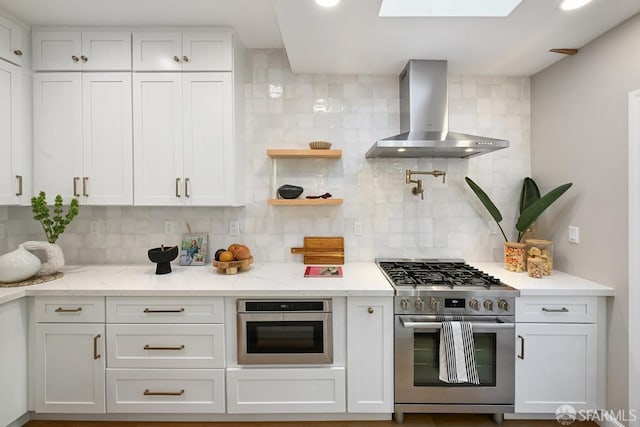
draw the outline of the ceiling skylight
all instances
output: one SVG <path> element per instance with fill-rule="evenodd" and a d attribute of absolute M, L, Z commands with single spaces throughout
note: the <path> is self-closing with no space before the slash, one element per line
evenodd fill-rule
<path fill-rule="evenodd" d="M 519 5 L 522 0 L 410 0 L 382 0 L 379 16 L 384 17 L 506 17 Z"/>

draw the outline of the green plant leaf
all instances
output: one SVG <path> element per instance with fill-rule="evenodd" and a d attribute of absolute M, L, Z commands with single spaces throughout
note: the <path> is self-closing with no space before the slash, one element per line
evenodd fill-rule
<path fill-rule="evenodd" d="M 566 183 L 550 191 L 541 198 L 533 203 L 522 212 L 516 224 L 516 228 L 519 232 L 518 237 L 518 242 L 521 240 L 525 233 L 536 220 L 548 207 L 571 187 L 573 183 Z"/>
<path fill-rule="evenodd" d="M 520 197 L 519 209 L 520 215 L 530 206 L 535 202 L 541 198 L 541 194 L 537 185 L 533 179 L 529 177 L 525 177 L 523 181 Z"/>
<path fill-rule="evenodd" d="M 500 224 L 503 218 L 499 210 L 484 191 L 472 180 L 468 177 L 465 177 L 465 180 L 469 186 L 473 191 L 488 211 L 494 220 L 497 224 L 504 237 L 505 241 L 509 241 L 508 240 Z"/>

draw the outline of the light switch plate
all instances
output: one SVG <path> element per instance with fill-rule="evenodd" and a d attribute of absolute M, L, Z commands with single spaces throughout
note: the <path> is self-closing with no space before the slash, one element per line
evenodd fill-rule
<path fill-rule="evenodd" d="M 569 226 L 569 235 L 568 239 L 569 243 L 578 244 L 579 242 L 579 227 L 573 226 Z"/>

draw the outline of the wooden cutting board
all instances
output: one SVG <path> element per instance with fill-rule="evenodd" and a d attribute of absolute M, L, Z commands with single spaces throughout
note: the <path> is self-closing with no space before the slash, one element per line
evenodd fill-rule
<path fill-rule="evenodd" d="M 344 237 L 304 237 L 304 246 L 301 248 L 291 248 L 291 253 L 300 254 L 304 254 L 304 264 L 318 264 L 323 265 L 344 264 Z"/>

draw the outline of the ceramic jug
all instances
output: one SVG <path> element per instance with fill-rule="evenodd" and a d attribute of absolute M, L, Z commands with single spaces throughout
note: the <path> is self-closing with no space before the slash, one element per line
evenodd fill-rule
<path fill-rule="evenodd" d="M 4 255 L 0 256 L 0 282 L 19 282 L 35 275 L 40 268 L 41 262 L 38 257 L 26 250 L 21 243 L 17 249 Z"/>

